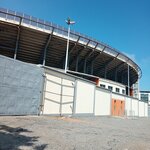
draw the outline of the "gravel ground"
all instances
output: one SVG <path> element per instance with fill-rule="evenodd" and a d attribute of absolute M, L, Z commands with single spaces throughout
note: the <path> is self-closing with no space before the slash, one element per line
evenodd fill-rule
<path fill-rule="evenodd" d="M 68 118 L 62 117 L 36 116 L 20 116 L 22 117 L 16 116 L 12 117 L 0 117 L 0 150 L 21 150 L 19 149 L 28 150 L 88 150 L 150 150 L 150 119 L 147 118 L 133 119 L 113 118 L 109 117 L 88 117 Z"/>

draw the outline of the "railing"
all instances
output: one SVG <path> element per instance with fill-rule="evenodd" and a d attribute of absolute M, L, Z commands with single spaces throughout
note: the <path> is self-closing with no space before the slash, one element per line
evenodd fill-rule
<path fill-rule="evenodd" d="M 58 25 L 51 22 L 45 21 L 41 19 L 35 18 L 37 17 L 30 16 L 26 14 L 10 10 L 2 8 L 0 8 L 0 18 L 5 18 L 3 19 L 14 21 L 18 23 L 19 24 L 20 22 L 26 24 L 30 26 L 30 25 L 35 27 L 38 28 L 45 30 L 52 31 L 54 28 L 54 32 L 58 34 L 60 34 L 67 37 L 67 33 L 68 31 L 67 29 L 63 27 Z M 70 36 L 71 38 L 75 40 L 77 40 L 79 36 L 83 42 L 87 43 L 90 39 L 90 41 L 89 45 L 92 45 L 92 47 L 95 47 L 96 44 L 98 48 L 102 46 L 107 48 L 104 52 L 108 53 L 112 55 L 112 54 L 116 53 L 116 57 L 118 54 L 120 55 L 125 59 L 122 59 L 126 62 L 128 59 L 128 63 L 138 72 L 138 77 L 141 78 L 142 74 L 142 72 L 140 68 L 133 60 L 129 58 L 124 54 L 108 45 L 95 39 L 80 33 L 76 32 L 72 30 L 71 29 Z"/>

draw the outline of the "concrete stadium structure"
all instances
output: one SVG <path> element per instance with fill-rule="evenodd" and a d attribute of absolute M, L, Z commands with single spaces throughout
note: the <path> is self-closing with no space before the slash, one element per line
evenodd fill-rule
<path fill-rule="evenodd" d="M 140 116 L 144 117 L 148 115 L 147 107 L 147 103 L 138 100 L 138 80 L 141 76 L 141 69 L 134 61 L 117 50 L 101 42 L 76 32 L 72 31 L 70 32 L 69 45 L 68 65 L 67 72 L 64 72 L 66 51 L 67 33 L 67 29 L 46 21 L 21 13 L 1 8 L 0 13 L 0 67 L 1 71 L 0 76 L 0 114 L 5 115 L 17 115 L 36 114 L 59 115 L 103 115 L 126 116 Z"/>

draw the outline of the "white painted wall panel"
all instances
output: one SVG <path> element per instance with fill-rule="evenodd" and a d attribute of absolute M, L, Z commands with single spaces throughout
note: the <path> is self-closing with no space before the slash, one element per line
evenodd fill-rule
<path fill-rule="evenodd" d="M 111 98 L 121 100 L 125 100 L 125 112 L 127 116 L 133 116 L 131 115 L 137 116 L 138 114 L 138 101 L 129 97 L 125 97 L 125 96 L 113 93 L 112 92 L 112 97 L 110 97 L 110 95 L 109 91 L 103 90 L 105 89 L 97 88 L 95 92 L 95 85 L 91 83 L 81 80 L 77 80 L 76 88 L 76 92 L 74 92 L 75 80 L 72 78 L 66 75 L 62 75 L 62 77 L 59 72 L 58 74 L 52 71 L 50 73 L 46 73 L 46 80 L 47 78 L 46 84 L 44 105 L 44 109 L 43 113 L 46 114 L 60 114 L 60 108 L 61 108 L 60 103 L 62 99 L 62 110 L 61 110 L 62 114 L 71 114 L 72 112 L 73 107 L 74 93 L 76 93 L 75 108 L 75 113 L 77 114 L 88 113 L 86 114 L 92 113 L 93 115 L 93 108 L 95 107 L 94 111 L 95 115 L 110 115 L 111 113 Z M 147 105 L 142 102 L 140 102 L 139 107 L 140 116 L 145 117 L 143 116 L 147 116 Z M 61 82 L 62 84 L 62 94 L 61 91 Z M 124 88 L 122 87 L 120 86 L 120 88 Z M 95 96 L 95 100 L 94 102 L 94 98 Z"/>
<path fill-rule="evenodd" d="M 69 104 L 62 105 L 62 114 L 72 114 L 73 104 L 71 103 Z"/>
<path fill-rule="evenodd" d="M 55 73 L 51 71 L 50 73 L 46 73 L 46 84 L 44 98 L 44 109 L 43 114 L 58 114 L 58 116 L 61 112 L 62 116 L 64 114 L 72 114 L 73 105 L 74 93 L 74 81 L 67 79 L 63 79 L 69 77 L 67 76 L 68 75 L 59 77 L 58 78 L 59 74 L 53 74 Z M 62 101 L 62 105 L 61 103 Z"/>
<path fill-rule="evenodd" d="M 45 99 L 44 106 L 43 114 L 59 114 L 59 111 L 60 105 L 58 104 Z"/>
<path fill-rule="evenodd" d="M 61 92 L 61 85 L 60 85 L 56 83 L 51 82 L 47 80 L 46 83 L 46 91 L 51 91 L 51 92 L 60 94 Z"/>
<path fill-rule="evenodd" d="M 109 93 L 105 91 L 101 91 L 100 89 L 96 89 L 95 102 L 95 115 L 111 115 L 111 100 L 110 93 Z"/>
<path fill-rule="evenodd" d="M 132 115 L 131 108 L 131 104 L 132 106 L 131 102 L 131 98 L 127 97 L 125 99 L 125 115 L 127 116 L 131 116 Z"/>
<path fill-rule="evenodd" d="M 150 117 L 150 106 L 148 106 L 148 117 Z"/>
<path fill-rule="evenodd" d="M 47 79 L 51 81 L 53 81 L 57 83 L 61 84 L 61 78 L 59 77 L 54 76 L 47 73 L 46 76 Z"/>
<path fill-rule="evenodd" d="M 63 80 L 63 86 L 62 93 L 63 91 L 62 96 L 62 105 L 63 103 L 62 108 L 62 114 L 72 114 L 73 110 L 73 106 L 74 94 L 74 82 L 64 79 Z M 70 103 L 71 102 L 73 103 Z"/>
<path fill-rule="evenodd" d="M 66 79 L 63 79 L 62 84 L 65 85 L 70 86 L 74 86 L 74 82 Z"/>
<path fill-rule="evenodd" d="M 76 102 L 76 108 L 75 112 L 78 113 L 93 113 L 94 97 L 95 85 L 94 85 L 90 83 L 79 80 L 77 82 Z"/>
<path fill-rule="evenodd" d="M 132 112 L 133 116 L 138 116 L 138 100 L 134 99 L 132 99 Z"/>
<path fill-rule="evenodd" d="M 71 96 L 62 96 L 62 103 L 73 102 L 73 97 Z"/>
<path fill-rule="evenodd" d="M 124 101 L 125 100 L 125 96 L 117 94 L 118 93 L 114 94 L 116 93 L 112 93 L 112 99 L 115 99 Z"/>
<path fill-rule="evenodd" d="M 148 105 L 149 104 L 145 103 L 145 117 L 148 117 Z"/>
<path fill-rule="evenodd" d="M 56 94 L 45 92 L 45 97 L 46 99 L 54 101 L 60 103 L 60 100 L 61 96 Z"/>
<path fill-rule="evenodd" d="M 145 115 L 145 110 L 144 112 L 145 106 L 144 102 L 139 101 L 139 115 L 140 117 L 144 117 Z"/>
<path fill-rule="evenodd" d="M 61 91 L 61 78 L 48 74 L 46 74 L 46 84 L 45 82 L 46 86 L 44 96 L 45 96 L 44 99 L 44 107 L 43 114 L 60 114 L 60 110 L 58 109 L 60 109 Z"/>
<path fill-rule="evenodd" d="M 73 96 L 74 94 L 74 88 L 71 87 L 67 87 L 63 86 L 63 95 Z"/>

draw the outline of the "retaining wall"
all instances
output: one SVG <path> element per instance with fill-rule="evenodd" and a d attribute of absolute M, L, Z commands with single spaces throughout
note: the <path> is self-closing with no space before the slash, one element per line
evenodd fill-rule
<path fill-rule="evenodd" d="M 30 114 L 34 115 L 39 113 L 42 90 L 43 82 L 43 76 L 44 70 L 41 68 L 34 65 L 22 62 L 3 56 L 0 55 L 0 115 L 26 115 Z"/>

